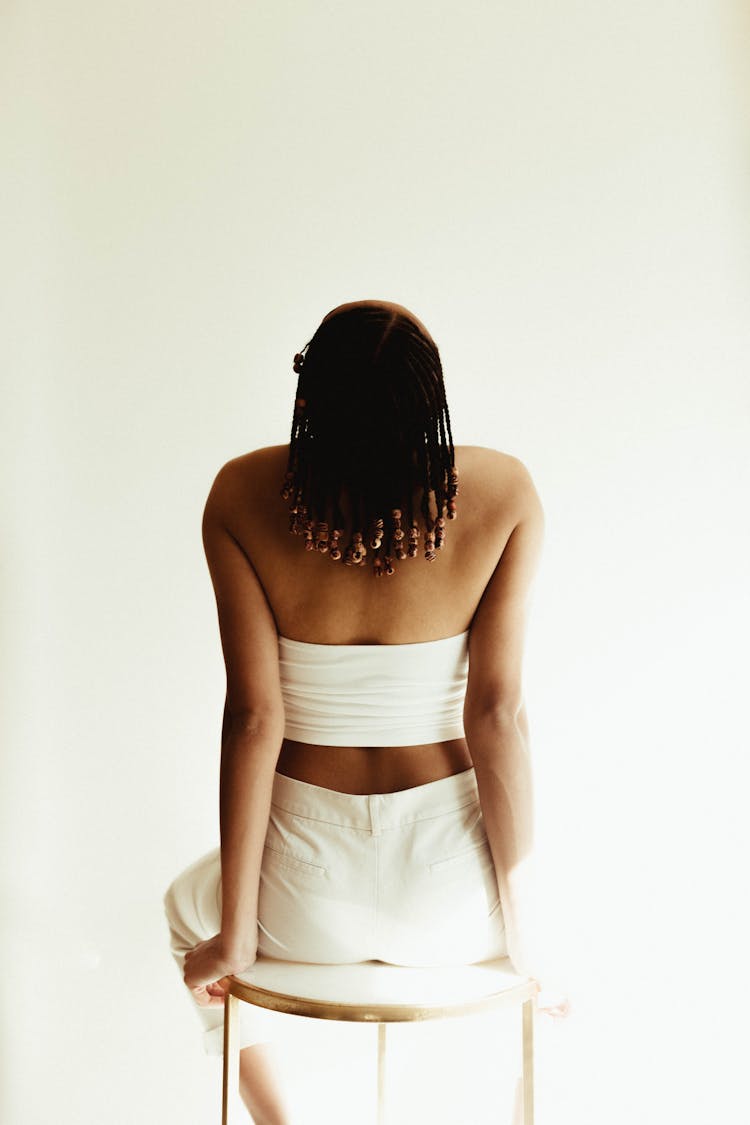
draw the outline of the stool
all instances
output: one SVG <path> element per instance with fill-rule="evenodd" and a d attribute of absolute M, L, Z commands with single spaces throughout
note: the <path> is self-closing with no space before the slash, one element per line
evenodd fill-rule
<path fill-rule="evenodd" d="M 228 988 L 225 998 L 222 1125 L 230 1125 L 230 1092 L 239 1088 L 239 1003 L 244 1002 L 283 1013 L 317 1018 L 378 1024 L 377 1083 L 377 1125 L 385 1124 L 386 1025 L 391 1022 L 415 1021 L 473 1014 L 513 1005 L 521 1006 L 523 1125 L 533 1125 L 533 1032 L 534 998 L 539 988 L 535 980 L 517 975 L 507 957 L 469 965 L 432 968 L 399 966 L 376 961 L 338 965 L 300 963 L 260 957 L 251 969 L 244 973 L 224 978 Z"/>

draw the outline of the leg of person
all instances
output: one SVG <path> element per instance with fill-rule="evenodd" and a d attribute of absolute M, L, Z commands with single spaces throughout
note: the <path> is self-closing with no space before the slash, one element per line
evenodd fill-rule
<path fill-rule="evenodd" d="M 276 959 L 325 964 L 361 962 L 371 957 L 375 896 L 375 858 L 367 796 L 345 794 L 276 774 L 260 880 L 258 918 L 260 955 Z"/>
<path fill-rule="evenodd" d="M 379 959 L 403 965 L 432 965 L 469 964 L 507 956 L 507 944 L 498 888 L 477 791 L 475 773 L 472 769 L 425 785 L 379 797 L 382 831 L 377 930 Z"/>
<path fill-rule="evenodd" d="M 170 932 L 170 948 L 182 978 L 185 953 L 220 930 L 221 874 L 220 851 L 217 847 L 191 864 L 171 883 L 164 896 L 164 906 Z M 240 1093 L 256 1125 L 285 1125 L 289 1118 L 276 1076 L 273 1058 L 272 1035 L 267 1012 L 244 1003 L 240 1007 Z M 203 1027 L 203 1049 L 209 1055 L 221 1055 L 223 1050 L 223 1007 L 203 1007 L 194 1003 L 194 1009 Z"/>
<path fill-rule="evenodd" d="M 259 1043 L 242 1049 L 239 1054 L 240 1094 L 245 1105 L 249 1111 L 255 1125 L 286 1125 L 290 1120 L 290 1113 L 284 1097 L 276 1066 L 276 1055 L 272 1043 Z"/>
<path fill-rule="evenodd" d="M 261 871 L 258 916 L 259 955 L 283 960 L 329 963 L 357 962 L 371 958 L 375 895 L 375 871 L 368 797 L 340 793 L 299 782 L 277 773 Z M 191 865 L 171 885 L 164 900 L 171 933 L 171 949 L 182 973 L 185 952 L 220 930 L 221 912 L 220 851 L 216 849 Z M 270 1049 L 279 1021 L 288 1018 L 242 1003 L 240 1007 L 240 1093 L 258 1125 L 286 1121 Z M 194 1006 L 204 1026 L 204 1048 L 207 1053 L 221 1055 L 223 1048 L 223 1008 Z"/>

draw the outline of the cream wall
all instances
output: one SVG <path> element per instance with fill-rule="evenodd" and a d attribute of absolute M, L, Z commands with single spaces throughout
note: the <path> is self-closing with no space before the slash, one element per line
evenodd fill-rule
<path fill-rule="evenodd" d="M 743 900 L 747 728 L 740 698 L 747 672 L 748 209 L 747 14 L 734 3 L 379 3 L 26 3 L 2 9 L 5 288 L 4 599 L 2 849 L 4 1001 L 0 1117 L 13 1125 L 217 1121 L 218 1071 L 201 1055 L 196 1026 L 167 950 L 160 895 L 177 870 L 218 842 L 218 739 L 224 687 L 213 602 L 200 541 L 201 508 L 217 467 L 245 449 L 287 440 L 294 387 L 291 358 L 332 305 L 368 295 L 402 301 L 424 319 L 442 349 L 456 442 L 499 446 L 529 466 L 547 511 L 547 541 L 530 630 L 526 677 L 537 776 L 539 856 L 554 943 L 576 1010 L 566 1023 L 539 1027 L 540 1125 L 588 1125 L 740 1118 L 746 921 Z M 370 1121 L 367 1045 L 322 1028 L 291 1051 L 306 1105 L 302 1122 L 335 1121 Z M 495 1061 L 479 1035 L 471 1111 L 456 1100 L 463 1076 L 450 1074 L 451 1051 L 467 1050 L 465 1038 L 424 1040 L 394 1077 L 407 1120 L 489 1120 Z M 349 1074 L 337 1118 L 325 1090 Z"/>

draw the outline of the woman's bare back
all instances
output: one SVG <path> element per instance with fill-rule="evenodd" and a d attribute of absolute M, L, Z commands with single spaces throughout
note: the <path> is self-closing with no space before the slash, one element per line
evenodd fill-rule
<path fill-rule="evenodd" d="M 520 476 L 525 471 L 518 459 L 498 451 L 472 446 L 457 446 L 454 453 L 459 482 L 457 519 L 447 522 L 444 546 L 432 563 L 421 557 L 396 562 L 394 575 L 375 578 L 369 566 L 349 567 L 322 554 L 305 551 L 300 537 L 289 534 L 288 504 L 279 494 L 289 448 L 285 445 L 258 449 L 232 461 L 232 525 L 228 529 L 250 561 L 265 594 L 280 634 L 294 640 L 323 644 L 409 644 L 454 636 L 468 629 L 511 533 L 522 515 Z M 438 743 L 403 747 L 328 747 L 283 740 L 278 771 L 308 783 L 352 793 L 390 792 L 423 784 L 468 768 L 472 765 L 465 738 Z"/>

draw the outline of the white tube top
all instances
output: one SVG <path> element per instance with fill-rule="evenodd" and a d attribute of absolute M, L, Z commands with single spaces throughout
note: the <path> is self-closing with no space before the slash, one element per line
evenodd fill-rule
<path fill-rule="evenodd" d="M 285 738 L 304 743 L 335 746 L 392 746 L 415 745 L 464 737 L 463 710 L 468 670 L 468 632 L 434 641 L 403 644 L 371 644 L 333 645 L 302 642 L 279 636 L 279 659 L 282 693 L 285 710 Z"/>

